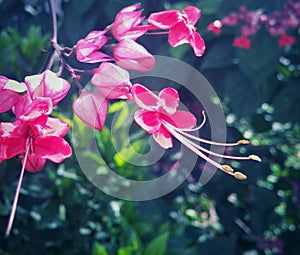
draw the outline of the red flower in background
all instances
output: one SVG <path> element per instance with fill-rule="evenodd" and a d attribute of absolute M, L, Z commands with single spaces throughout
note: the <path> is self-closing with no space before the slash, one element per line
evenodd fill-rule
<path fill-rule="evenodd" d="M 250 49 L 251 47 L 251 41 L 245 36 L 241 36 L 239 37 L 234 39 L 233 44 L 234 47 L 237 47 L 246 49 Z"/>
<path fill-rule="evenodd" d="M 296 42 L 295 38 L 292 36 L 290 36 L 286 34 L 282 34 L 278 42 L 279 47 L 283 47 L 289 45 L 294 45 Z"/>

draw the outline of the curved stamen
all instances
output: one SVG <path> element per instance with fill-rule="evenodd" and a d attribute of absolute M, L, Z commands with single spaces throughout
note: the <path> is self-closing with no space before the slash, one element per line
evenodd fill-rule
<path fill-rule="evenodd" d="M 204 109 L 202 112 L 203 117 L 203 121 L 202 122 L 198 127 L 191 129 L 179 129 L 182 131 L 191 132 L 196 131 L 202 128 L 204 125 L 206 121 L 206 117 Z"/>

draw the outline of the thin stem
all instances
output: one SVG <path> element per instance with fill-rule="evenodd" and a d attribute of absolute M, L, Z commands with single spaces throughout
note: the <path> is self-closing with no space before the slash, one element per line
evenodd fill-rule
<path fill-rule="evenodd" d="M 52 45 L 50 49 L 49 48 L 49 53 L 40 71 L 40 73 L 41 73 L 46 70 L 51 69 L 52 66 L 54 61 L 55 51 L 55 50 L 52 44 L 55 43 L 57 43 L 57 21 L 55 5 L 54 0 L 48 0 L 49 9 L 50 13 L 51 22 L 52 26 L 51 45 Z"/>
<path fill-rule="evenodd" d="M 179 129 L 182 131 L 191 132 L 196 131 L 202 128 L 206 122 L 206 118 L 205 111 L 202 111 L 203 119 L 202 123 L 197 127 L 192 129 Z"/>
<path fill-rule="evenodd" d="M 9 236 L 11 231 L 14 219 L 18 201 L 20 191 L 23 178 L 25 170 L 25 168 L 28 156 L 30 146 L 29 139 L 27 142 L 25 155 L 21 171 L 17 187 L 11 211 L 8 223 L 6 230 L 5 235 L 7 238 Z"/>

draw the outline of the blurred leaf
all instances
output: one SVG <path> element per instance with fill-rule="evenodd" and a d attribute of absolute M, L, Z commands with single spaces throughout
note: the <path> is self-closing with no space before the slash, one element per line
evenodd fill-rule
<path fill-rule="evenodd" d="M 144 255 L 164 255 L 166 251 L 166 248 L 167 242 L 169 238 L 169 233 L 167 232 L 153 239 L 147 246 L 145 250 Z"/>
<path fill-rule="evenodd" d="M 108 254 L 105 249 L 100 243 L 96 242 L 94 242 L 92 250 L 92 255 L 108 255 Z"/>

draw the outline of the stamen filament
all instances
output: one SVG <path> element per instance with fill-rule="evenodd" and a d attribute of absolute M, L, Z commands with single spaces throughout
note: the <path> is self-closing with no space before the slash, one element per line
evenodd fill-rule
<path fill-rule="evenodd" d="M 246 144 L 246 142 L 241 143 L 241 141 L 247 141 L 245 140 L 241 140 L 237 142 L 233 143 L 222 143 L 210 141 L 202 138 L 196 137 L 190 134 L 186 133 L 182 131 L 184 129 L 178 129 L 180 128 L 173 127 L 174 129 L 175 130 L 181 134 L 194 140 L 204 143 L 212 145 L 220 146 L 224 146 L 228 147 L 235 146 L 243 144 Z"/>
<path fill-rule="evenodd" d="M 24 160 L 21 171 L 17 187 L 11 211 L 8 223 L 6 230 L 5 235 L 7 238 L 9 236 L 11 231 L 14 219 L 18 201 L 20 191 L 23 178 L 25 170 L 25 168 L 29 152 L 30 147 L 30 143 L 29 140 L 27 140 L 26 149 Z"/>
<path fill-rule="evenodd" d="M 195 153 L 202 158 L 212 165 L 216 167 L 222 171 L 230 175 L 234 175 L 233 172 L 226 171 L 221 164 L 218 163 L 213 160 L 207 156 L 195 147 L 194 148 L 194 144 L 190 141 L 188 140 L 179 133 L 178 134 L 177 130 L 173 129 L 173 126 L 170 125 L 166 122 L 163 123 L 166 125 L 164 125 L 171 134 L 179 141 Z"/>

